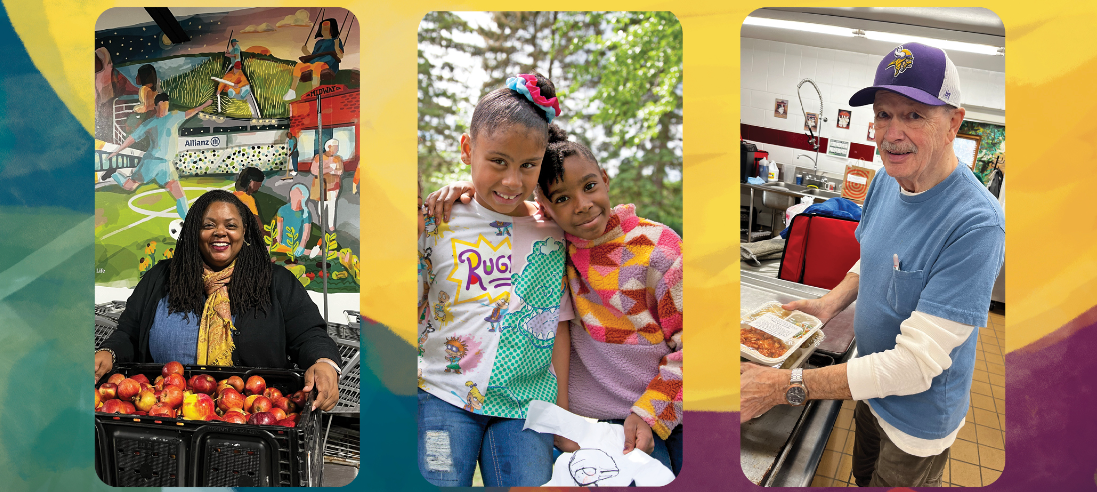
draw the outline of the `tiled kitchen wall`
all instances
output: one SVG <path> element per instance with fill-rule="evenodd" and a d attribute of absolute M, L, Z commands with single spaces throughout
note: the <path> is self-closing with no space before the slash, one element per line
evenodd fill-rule
<path fill-rule="evenodd" d="M 847 103 L 854 92 L 871 85 L 881 56 L 805 46 L 759 39 L 741 38 L 741 123 L 800 133 L 804 133 L 803 116 L 795 87 L 803 78 L 811 78 L 818 86 L 823 95 L 825 123 L 821 123 L 823 137 L 873 145 L 867 138 L 868 125 L 872 120 L 871 106 L 853 108 Z M 961 83 L 963 104 L 1000 110 L 1004 110 L 1004 73 L 958 67 Z M 811 166 L 809 159 L 795 157 L 800 153 L 814 157 L 815 153 L 769 144 L 761 144 L 759 149 L 769 151 L 771 158 L 782 164 L 792 163 L 802 168 Z M 847 159 L 830 157 L 820 153 L 819 170 L 839 177 L 843 174 Z M 818 112 L 818 97 L 811 85 L 805 83 L 800 92 L 808 112 Z M 852 110 L 850 129 L 837 129 L 838 109 Z M 788 99 L 788 118 L 784 119 L 774 117 L 775 99 Z M 881 166 L 878 156 L 874 167 Z"/>

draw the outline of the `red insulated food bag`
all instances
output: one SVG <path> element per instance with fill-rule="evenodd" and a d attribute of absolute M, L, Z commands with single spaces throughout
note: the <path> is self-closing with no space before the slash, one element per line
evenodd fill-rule
<path fill-rule="evenodd" d="M 842 281 L 849 270 L 859 258 L 859 244 L 854 234 L 858 222 L 853 220 L 815 215 L 800 214 L 794 217 L 790 227 L 777 278 L 790 281 L 827 289 L 832 289 Z"/>

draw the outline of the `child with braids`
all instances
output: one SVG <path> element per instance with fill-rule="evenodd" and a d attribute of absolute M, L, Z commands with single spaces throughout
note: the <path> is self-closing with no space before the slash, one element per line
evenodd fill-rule
<path fill-rule="evenodd" d="M 507 85 L 484 96 L 476 105 L 468 132 L 460 138 L 461 161 L 470 167 L 476 191 L 471 202 L 454 206 L 449 221 L 427 220 L 419 237 L 420 284 L 425 287 L 420 299 L 418 350 L 419 387 L 418 462 L 421 473 L 430 483 L 440 486 L 469 486 L 478 460 L 485 486 L 540 486 L 551 479 L 553 436 L 523 429 L 530 400 L 558 402 L 566 408 L 568 323 L 574 313 L 564 289 L 565 247 L 563 231 L 525 199 L 534 191 L 554 119 L 560 111 L 552 81 L 536 73 L 508 78 Z"/>
<path fill-rule="evenodd" d="M 636 216 L 634 204 L 610 205 L 609 178 L 587 146 L 568 139 L 561 129 L 546 149 L 538 180 L 537 201 L 565 233 L 568 244 L 567 278 L 576 316 L 571 322 L 567 409 L 577 414 L 623 425 L 625 429 L 624 451 L 643 450 L 678 474 L 682 458 L 682 275 L 681 238 L 667 226 Z M 466 193 L 475 190 L 475 183 L 456 183 L 427 198 L 427 208 L 443 218 L 453 200 L 468 201 Z M 561 451 L 574 451 L 578 447 L 569 440 L 557 438 Z"/>

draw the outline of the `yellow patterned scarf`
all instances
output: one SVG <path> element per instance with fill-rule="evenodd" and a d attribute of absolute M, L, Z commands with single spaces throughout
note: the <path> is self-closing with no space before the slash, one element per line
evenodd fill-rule
<path fill-rule="evenodd" d="M 220 271 L 214 271 L 204 264 L 203 281 L 207 298 L 200 321 L 197 351 L 197 365 L 232 366 L 232 354 L 235 348 L 232 338 L 233 326 L 228 293 L 228 284 L 230 283 L 234 267 L 234 262 Z"/>

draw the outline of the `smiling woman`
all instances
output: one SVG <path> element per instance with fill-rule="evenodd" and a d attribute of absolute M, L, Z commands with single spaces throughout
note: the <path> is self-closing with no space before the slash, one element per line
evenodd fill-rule
<path fill-rule="evenodd" d="M 186 365 L 240 366 L 285 369 L 295 364 L 307 370 L 305 374 L 306 392 L 315 387 L 317 407 L 329 411 L 338 401 L 338 372 L 339 350 L 327 332 L 324 320 L 298 280 L 286 269 L 273 265 L 263 243 L 261 230 L 255 221 L 243 219 L 251 213 L 236 196 L 224 190 L 212 190 L 198 198 L 183 224 L 173 258 L 161 261 L 147 271 L 128 300 L 115 332 L 104 341 L 95 355 L 96 379 L 111 371 L 117 362 L 160 362 L 178 361 Z"/>

